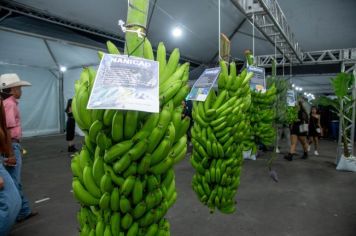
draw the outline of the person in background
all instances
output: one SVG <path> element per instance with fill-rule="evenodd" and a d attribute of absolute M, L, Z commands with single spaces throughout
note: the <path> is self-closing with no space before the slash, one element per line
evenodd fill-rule
<path fill-rule="evenodd" d="M 8 235 L 8 234 L 15 222 L 18 215 L 20 211 L 21 205 L 21 198 L 18 190 L 13 180 L 3 165 L 2 161 L 0 161 L 0 235 L 4 236 Z"/>
<path fill-rule="evenodd" d="M 313 142 L 314 144 L 314 155 L 318 156 L 319 155 L 318 150 L 319 142 L 319 138 L 321 133 L 320 116 L 317 112 L 317 108 L 314 106 L 312 106 L 310 115 L 309 120 L 309 144 L 308 151 L 310 148 L 310 146 Z"/>
<path fill-rule="evenodd" d="M 75 121 L 72 112 L 72 99 L 69 99 L 67 103 L 66 109 L 65 111 L 67 115 L 66 130 L 66 140 L 68 143 L 68 152 L 74 152 L 78 151 L 75 146 L 74 142 L 75 134 Z"/>
<path fill-rule="evenodd" d="M 18 191 L 11 177 L 8 172 L 5 168 L 3 164 L 14 166 L 16 165 L 16 158 L 15 158 L 12 150 L 10 136 L 6 126 L 5 114 L 2 100 L 0 97 L 0 235 L 8 235 L 11 228 L 14 224 L 19 213 L 21 205 L 21 199 Z"/>
<path fill-rule="evenodd" d="M 302 101 L 298 101 L 298 118 L 295 122 L 291 124 L 290 129 L 290 136 L 291 144 L 289 152 L 284 158 L 290 161 L 292 161 L 294 156 L 296 152 L 296 148 L 298 140 L 302 145 L 304 153 L 302 157 L 304 159 L 308 158 L 308 144 L 306 138 L 308 131 L 305 127 L 308 127 L 308 114 L 305 109 Z"/>
<path fill-rule="evenodd" d="M 7 162 L 9 161 L 4 162 L 5 165 L 8 172 L 12 178 L 18 190 L 21 197 L 22 203 L 21 209 L 17 217 L 17 221 L 20 222 L 32 217 L 38 214 L 38 212 L 33 212 L 30 207 L 28 199 L 25 196 L 22 189 L 21 176 L 22 160 L 21 151 L 22 151 L 20 142 L 22 137 L 22 131 L 19 107 L 18 106 L 18 101 L 22 94 L 21 86 L 32 86 L 29 82 L 20 80 L 19 76 L 16 74 L 4 74 L 0 76 L 0 94 L 3 101 L 4 109 L 5 111 L 6 127 L 11 139 L 12 151 L 16 159 L 16 165 L 9 165 Z"/>

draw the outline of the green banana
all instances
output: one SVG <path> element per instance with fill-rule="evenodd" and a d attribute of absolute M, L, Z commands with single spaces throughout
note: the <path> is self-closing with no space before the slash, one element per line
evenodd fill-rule
<path fill-rule="evenodd" d="M 133 137 L 137 128 L 138 120 L 138 111 L 127 111 L 126 114 L 124 124 L 125 122 L 124 129 L 124 137 L 125 139 L 129 139 Z"/>
<path fill-rule="evenodd" d="M 83 178 L 84 184 L 86 188 L 90 194 L 97 198 L 99 198 L 101 197 L 101 193 L 100 188 L 98 188 L 94 180 L 94 178 L 92 174 L 92 169 L 89 165 L 85 167 L 83 171 Z"/>
<path fill-rule="evenodd" d="M 128 140 L 120 143 L 116 144 L 113 146 L 107 151 L 106 152 L 104 156 L 104 161 L 108 163 L 110 163 L 114 161 L 130 150 L 130 149 L 133 145 L 134 144 L 132 140 Z"/>
<path fill-rule="evenodd" d="M 74 194 L 77 200 L 78 200 L 83 204 L 90 206 L 91 205 L 95 205 L 99 204 L 99 199 L 96 198 L 89 193 L 82 185 L 78 179 L 73 179 L 72 186 Z"/>
<path fill-rule="evenodd" d="M 111 194 L 110 203 L 111 209 L 113 212 L 117 212 L 120 208 L 120 199 L 119 188 L 115 187 L 112 192 Z"/>
<path fill-rule="evenodd" d="M 107 41 L 106 45 L 109 53 L 112 54 L 120 54 L 119 50 L 111 41 Z"/>
<path fill-rule="evenodd" d="M 112 123 L 112 120 L 115 114 L 116 110 L 105 110 L 103 117 L 103 123 L 105 126 L 110 127 Z"/>
<path fill-rule="evenodd" d="M 123 140 L 124 136 L 124 115 L 122 111 L 116 111 L 113 117 L 112 122 L 111 136 L 113 141 L 115 142 L 119 142 Z"/>

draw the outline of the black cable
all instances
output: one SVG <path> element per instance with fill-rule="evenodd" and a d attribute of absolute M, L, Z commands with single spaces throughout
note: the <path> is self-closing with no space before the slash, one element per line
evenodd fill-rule
<path fill-rule="evenodd" d="M 150 26 L 151 20 L 156 7 L 157 0 L 154 0 L 154 4 L 150 15 L 149 18 L 147 26 L 146 35 L 148 35 L 148 31 Z"/>

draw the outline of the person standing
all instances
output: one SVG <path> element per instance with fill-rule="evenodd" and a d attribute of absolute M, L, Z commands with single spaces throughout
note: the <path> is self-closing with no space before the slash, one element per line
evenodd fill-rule
<path fill-rule="evenodd" d="M 21 200 L 19 192 L 7 170 L 5 169 L 4 164 L 13 166 L 16 165 L 16 158 L 15 158 L 12 150 L 10 136 L 6 126 L 5 114 L 2 100 L 0 97 L 0 235 L 8 235 L 8 234 L 15 222 L 21 206 Z"/>
<path fill-rule="evenodd" d="M 319 146 L 319 138 L 321 133 L 320 116 L 317 112 L 317 108 L 314 106 L 312 106 L 309 121 L 309 144 L 310 146 L 313 142 L 314 144 L 314 155 L 318 156 L 319 154 L 318 150 Z"/>
<path fill-rule="evenodd" d="M 68 100 L 65 112 L 66 112 L 67 116 L 66 129 L 66 140 L 68 143 L 68 152 L 74 152 L 78 151 L 75 146 L 74 142 L 75 134 L 75 120 L 72 111 L 72 99 L 68 99 Z"/>
<path fill-rule="evenodd" d="M 38 214 L 38 212 L 33 212 L 30 207 L 28 200 L 24 194 L 22 189 L 21 176 L 22 161 L 21 150 L 21 146 L 20 142 L 22 137 L 22 129 L 21 124 L 20 113 L 18 105 L 18 100 L 21 98 L 22 92 L 21 88 L 24 86 L 32 86 L 29 82 L 20 80 L 19 76 L 16 74 L 4 74 L 0 76 L 0 94 L 3 101 L 7 129 L 10 135 L 11 139 L 12 151 L 16 159 L 16 165 L 6 165 L 6 169 L 12 178 L 20 194 L 22 200 L 22 204 L 21 209 L 17 217 L 17 221 L 20 222 L 25 220 Z"/>
<path fill-rule="evenodd" d="M 284 158 L 290 161 L 292 161 L 296 151 L 297 142 L 299 141 L 302 145 L 304 153 L 302 157 L 304 159 L 308 158 L 308 145 L 306 137 L 308 133 L 308 114 L 305 109 L 302 101 L 298 101 L 298 118 L 295 122 L 291 124 L 290 129 L 290 137 L 291 143 L 289 152 Z"/>

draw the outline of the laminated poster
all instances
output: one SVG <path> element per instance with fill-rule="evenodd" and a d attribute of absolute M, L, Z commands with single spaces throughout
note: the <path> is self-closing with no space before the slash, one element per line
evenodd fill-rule
<path fill-rule="evenodd" d="M 158 62 L 132 56 L 122 55 L 105 54 L 99 66 L 93 88 L 89 100 L 87 108 L 90 109 L 109 109 L 132 110 L 159 113 L 159 79 L 158 81 L 159 67 Z"/>
<path fill-rule="evenodd" d="M 296 100 L 295 91 L 293 90 L 288 90 L 287 93 L 287 105 L 290 106 L 295 106 L 296 104 Z"/>
<path fill-rule="evenodd" d="M 265 69 L 261 67 L 252 66 L 248 66 L 247 70 L 249 71 L 247 72 L 253 72 L 254 74 L 250 81 L 250 88 L 253 90 L 264 92 L 266 91 L 265 73 Z"/>
<path fill-rule="evenodd" d="M 205 101 L 210 91 L 217 79 L 219 75 L 220 71 L 220 67 L 215 67 L 217 68 L 213 68 L 205 69 L 198 79 L 194 84 L 193 87 L 187 97 L 187 100 L 204 101 Z"/>

